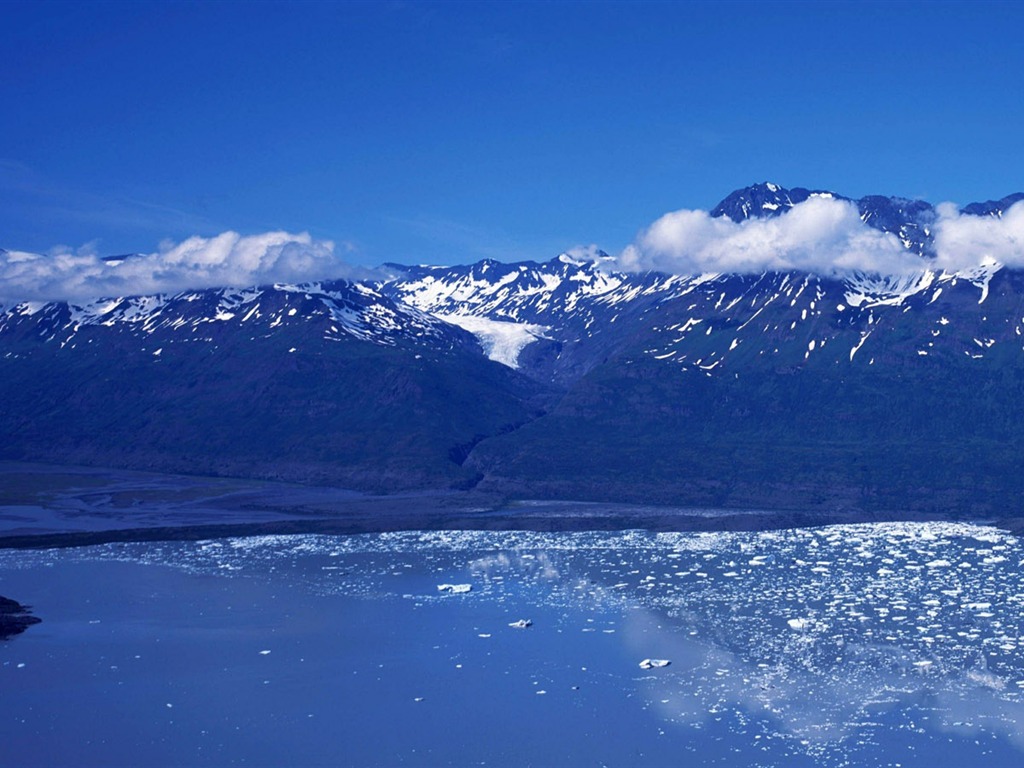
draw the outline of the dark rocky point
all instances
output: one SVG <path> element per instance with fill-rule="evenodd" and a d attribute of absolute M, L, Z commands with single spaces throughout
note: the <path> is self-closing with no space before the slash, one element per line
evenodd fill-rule
<path fill-rule="evenodd" d="M 38 623 L 42 620 L 30 614 L 29 608 L 11 599 L 0 596 L 0 640 L 7 640 L 25 631 L 30 626 Z"/>

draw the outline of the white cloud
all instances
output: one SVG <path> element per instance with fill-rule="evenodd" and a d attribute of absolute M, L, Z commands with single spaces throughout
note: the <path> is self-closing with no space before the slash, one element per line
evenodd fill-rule
<path fill-rule="evenodd" d="M 681 210 L 664 215 L 639 234 L 636 241 L 617 258 L 617 267 L 629 271 L 652 270 L 678 274 L 721 273 L 752 273 L 793 270 L 829 274 L 853 270 L 897 275 L 934 268 L 957 271 L 992 262 L 1024 269 L 1024 201 L 1018 202 L 999 217 L 963 215 L 951 204 L 940 204 L 932 226 L 936 259 L 924 259 L 906 250 L 895 236 L 871 228 L 862 221 L 854 203 L 826 198 L 810 198 L 779 217 L 734 222 L 726 217 L 713 218 L 703 210 Z M 293 234 L 281 231 L 245 236 L 229 231 L 213 237 L 192 237 L 180 242 L 164 242 L 155 253 L 136 255 L 120 261 L 103 261 L 91 243 L 78 249 L 58 247 L 45 254 L 0 251 L 0 302 L 61 300 L 84 301 L 105 297 L 167 293 L 211 287 L 240 287 L 278 282 L 303 282 L 325 279 L 381 279 L 383 272 L 349 265 L 336 251 L 351 252 L 352 245 L 314 239 L 307 233 Z M 601 262 L 596 246 L 581 246 L 566 253 L 576 259 Z"/>
<path fill-rule="evenodd" d="M 324 279 L 372 277 L 374 272 L 348 264 L 335 254 L 335 245 L 330 241 L 313 239 L 308 233 L 293 234 L 281 231 L 245 236 L 231 231 L 209 238 L 195 236 L 179 243 L 163 242 L 157 252 L 131 256 L 119 261 L 103 261 L 90 246 L 77 250 L 58 248 L 45 255 L 20 252 L 0 252 L 0 300 L 10 301 L 39 300 L 63 300 L 80 301 L 106 297 L 167 293 L 211 287 L 241 287 L 279 282 L 303 282 Z"/>
<path fill-rule="evenodd" d="M 833 199 L 813 197 L 797 205 L 781 216 L 763 219 L 750 219 L 737 223 L 725 217 L 713 217 L 703 210 L 682 210 L 666 214 L 641 233 L 635 243 L 627 248 L 619 258 L 620 266 L 630 271 L 653 270 L 679 274 L 716 273 L 752 273 L 795 270 L 827 274 L 851 270 L 891 273 L 918 270 L 924 267 L 923 260 L 907 251 L 895 236 L 871 228 L 861 220 L 855 203 Z"/>
<path fill-rule="evenodd" d="M 1011 267 L 1024 267 L 1024 200 L 1009 207 L 1001 217 L 965 215 L 960 213 L 954 205 L 946 203 L 938 206 L 938 219 L 933 227 L 938 266 L 951 272 L 984 263 L 996 262 Z"/>
<path fill-rule="evenodd" d="M 564 251 L 563 255 L 582 263 L 600 263 L 609 259 L 609 256 L 595 244 L 579 245 Z"/>

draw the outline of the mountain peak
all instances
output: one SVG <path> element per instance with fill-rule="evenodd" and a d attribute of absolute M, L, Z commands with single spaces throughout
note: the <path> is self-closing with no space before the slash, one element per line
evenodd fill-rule
<path fill-rule="evenodd" d="M 720 202 L 711 212 L 712 217 L 728 217 L 734 221 L 739 222 L 752 218 L 774 217 L 780 215 L 799 203 L 804 201 L 813 195 L 827 195 L 833 197 L 839 197 L 833 193 L 822 191 L 813 191 L 800 187 L 788 189 L 772 182 L 764 181 L 733 192 Z"/>
<path fill-rule="evenodd" d="M 990 216 L 1001 218 L 1003 212 L 1017 202 L 1024 200 L 1024 193 L 1019 192 L 1008 195 L 1000 200 L 991 200 L 984 202 L 977 202 L 969 204 L 962 209 L 963 213 L 972 215 L 983 216 Z"/>

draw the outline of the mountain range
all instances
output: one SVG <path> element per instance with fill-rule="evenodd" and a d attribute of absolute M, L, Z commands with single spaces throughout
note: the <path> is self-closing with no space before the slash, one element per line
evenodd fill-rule
<path fill-rule="evenodd" d="M 0 458 L 325 483 L 373 491 L 473 488 L 519 498 L 571 499 L 749 508 L 957 511 L 992 515 L 1014 510 L 1024 490 L 1024 271 L 990 263 L 956 271 L 928 268 L 897 274 L 778 272 L 686 275 L 623 271 L 614 258 L 601 253 L 585 258 L 564 254 L 546 262 L 501 263 L 490 259 L 463 266 L 383 265 L 380 279 L 199 290 L 177 294 L 95 299 L 92 303 L 26 302 L 0 307 Z M 852 201 L 866 225 L 895 235 L 909 253 L 934 259 L 934 207 L 922 201 L 872 196 Z M 847 200 L 839 194 L 763 183 L 732 193 L 709 213 L 735 222 L 778 217 L 813 196 Z M 962 207 L 961 215 L 998 218 L 1023 196 Z"/>

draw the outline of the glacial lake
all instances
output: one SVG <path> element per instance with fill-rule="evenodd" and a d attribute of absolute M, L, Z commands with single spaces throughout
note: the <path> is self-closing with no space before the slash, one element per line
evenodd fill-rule
<path fill-rule="evenodd" d="M 891 523 L 747 533 L 645 533 L 417 532 L 347 536 L 271 536 L 184 543 L 136 543 L 41 551 L 0 551 L 0 593 L 32 606 L 43 622 L 0 646 L 0 764 L 7 766 L 528 766 L 1020 766 L 1024 760 L 1024 546 L 1019 538 L 988 527 L 948 523 Z M 668 659 L 669 666 L 641 669 L 644 659 Z"/>

